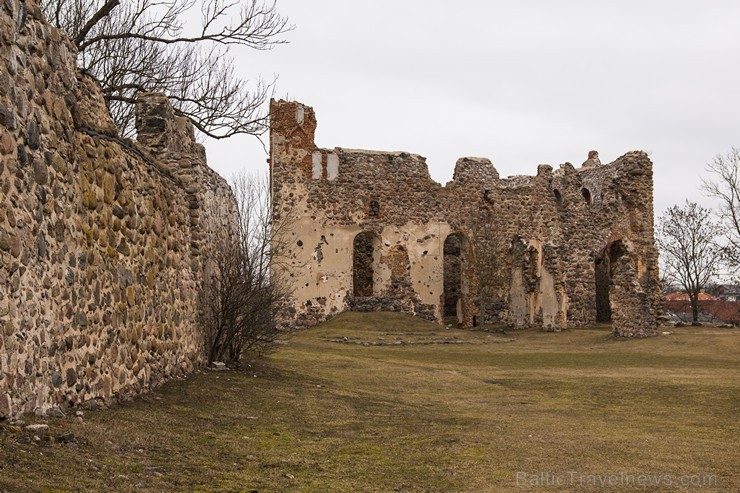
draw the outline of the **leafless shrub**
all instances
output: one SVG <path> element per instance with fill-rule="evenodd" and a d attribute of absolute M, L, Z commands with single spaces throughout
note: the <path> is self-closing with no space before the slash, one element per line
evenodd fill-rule
<path fill-rule="evenodd" d="M 200 324 L 204 332 L 208 363 L 215 361 L 238 362 L 243 352 L 248 350 L 263 353 L 274 348 L 277 339 L 284 334 L 277 329 L 276 312 L 290 295 L 289 284 L 277 273 L 271 271 L 271 264 L 279 262 L 278 253 L 282 229 L 287 226 L 288 218 L 272 223 L 270 213 L 270 197 L 267 178 L 242 174 L 235 177 L 233 186 L 238 205 L 237 236 L 222 238 L 207 265 L 205 279 L 200 298 Z"/>

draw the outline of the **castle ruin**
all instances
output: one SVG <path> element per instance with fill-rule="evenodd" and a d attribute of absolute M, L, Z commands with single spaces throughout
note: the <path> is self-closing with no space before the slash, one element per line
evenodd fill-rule
<path fill-rule="evenodd" d="M 293 300 L 285 312 L 285 326 L 305 328 L 345 311 L 393 310 L 440 322 L 452 316 L 465 328 L 484 322 L 555 330 L 611 321 L 615 336 L 640 337 L 655 335 L 662 296 L 658 279 L 658 254 L 654 243 L 652 163 L 645 152 L 631 152 L 603 166 L 594 150 L 579 169 L 566 162 L 556 170 L 547 164 L 538 166 L 536 175 L 501 178 L 489 159 L 469 157 L 458 159 L 452 181 L 443 186 L 431 180 L 424 157 L 412 153 L 318 148 L 313 141 L 317 122 L 313 109 L 298 102 L 271 101 L 270 164 L 274 219 L 287 222 L 278 246 L 282 260 L 274 270 L 293 286 Z"/>
<path fill-rule="evenodd" d="M 0 4 L 0 343 L 0 419 L 57 407 L 92 405 L 143 392 L 172 377 L 183 375 L 204 364 L 203 337 L 198 325 L 198 299 L 213 251 L 223 238 L 235 233 L 236 202 L 228 184 L 207 166 L 204 149 L 195 140 L 191 123 L 176 115 L 163 94 L 141 94 L 137 104 L 137 141 L 122 138 L 112 121 L 96 81 L 76 68 L 74 46 L 63 33 L 46 23 L 36 0 L 7 0 Z M 287 276 L 294 288 L 292 301 L 285 311 L 285 326 L 310 326 L 345 310 L 395 310 L 438 321 L 455 316 L 464 327 L 487 321 L 555 330 L 610 320 L 619 336 L 645 336 L 654 334 L 660 296 L 653 224 L 651 162 L 644 153 L 632 152 L 603 167 L 594 154 L 582 168 L 539 166 L 537 176 L 501 179 L 488 159 L 464 158 L 457 163 L 453 181 L 444 187 L 431 180 L 423 157 L 412 154 L 317 148 L 313 141 L 316 122 L 312 109 L 297 102 L 272 102 L 271 165 L 274 218 L 287 224 L 274 274 Z"/>

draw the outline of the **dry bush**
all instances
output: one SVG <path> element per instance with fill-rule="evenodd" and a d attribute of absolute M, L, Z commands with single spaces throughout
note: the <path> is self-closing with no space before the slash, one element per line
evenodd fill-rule
<path fill-rule="evenodd" d="M 221 239 L 207 265 L 205 278 L 199 301 L 200 324 L 203 328 L 208 362 L 219 361 L 238 363 L 243 352 L 247 350 L 263 353 L 273 348 L 278 338 L 283 334 L 277 328 L 276 313 L 290 294 L 289 285 L 279 274 L 271 271 L 271 266 L 279 261 L 275 252 L 279 251 L 281 232 L 287 225 L 287 219 L 272 222 L 270 211 L 270 197 L 267 177 L 258 177 L 242 174 L 234 178 L 234 190 L 238 205 L 238 222 L 235 235 Z"/>

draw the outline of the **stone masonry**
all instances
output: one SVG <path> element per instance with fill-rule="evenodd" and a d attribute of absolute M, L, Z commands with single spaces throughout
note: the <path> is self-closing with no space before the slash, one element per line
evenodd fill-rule
<path fill-rule="evenodd" d="M 197 294 L 212 239 L 231 233 L 237 208 L 229 185 L 206 165 L 204 148 L 195 142 L 191 125 L 185 118 L 176 117 L 166 98 L 158 94 L 141 94 L 137 108 L 138 142 L 119 138 L 95 80 L 75 70 L 75 50 L 65 35 L 46 23 L 37 4 L 29 0 L 3 0 L 0 4 L 0 376 L 0 419 L 23 412 L 42 412 L 52 407 L 89 405 L 142 392 L 174 376 L 184 375 L 203 363 L 203 342 L 196 325 Z"/>
<path fill-rule="evenodd" d="M 279 239 L 281 260 L 274 271 L 290 280 L 294 296 L 284 315 L 285 327 L 310 326 L 345 310 L 397 310 L 442 322 L 446 312 L 467 328 L 482 321 L 555 330 L 598 323 L 611 321 L 616 336 L 637 337 L 655 335 L 661 303 L 657 251 L 654 244 L 652 163 L 644 152 L 631 152 L 604 166 L 594 150 L 579 169 L 567 162 L 554 171 L 550 165 L 539 165 L 535 176 L 516 176 L 502 179 L 488 158 L 459 158 L 451 181 L 445 187 L 431 180 L 424 157 L 406 152 L 383 152 L 338 148 L 321 150 L 313 141 L 317 122 L 313 109 L 298 102 L 273 101 L 271 105 L 271 176 L 274 217 L 288 225 Z"/>

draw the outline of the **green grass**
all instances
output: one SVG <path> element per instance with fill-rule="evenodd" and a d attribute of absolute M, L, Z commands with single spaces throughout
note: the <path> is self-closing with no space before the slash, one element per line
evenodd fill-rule
<path fill-rule="evenodd" d="M 0 491 L 66 491 L 351 492 L 650 491 L 740 491 L 738 404 L 740 400 L 740 331 L 735 329 L 693 328 L 670 329 L 673 334 L 645 340 L 613 340 L 608 328 L 570 330 L 562 333 L 516 331 L 505 334 L 449 329 L 399 314 L 345 314 L 323 325 L 294 335 L 275 353 L 244 372 L 205 372 L 168 384 L 148 395 L 105 411 L 86 413 L 82 423 L 72 418 L 48 420 L 54 435 L 71 430 L 81 445 L 37 445 L 22 433 L 0 432 Z M 703 486 L 677 485 L 686 475 L 712 475 Z M 638 486 L 638 475 L 659 475 L 660 484 Z M 598 482 L 612 480 L 613 486 L 604 487 Z"/>

